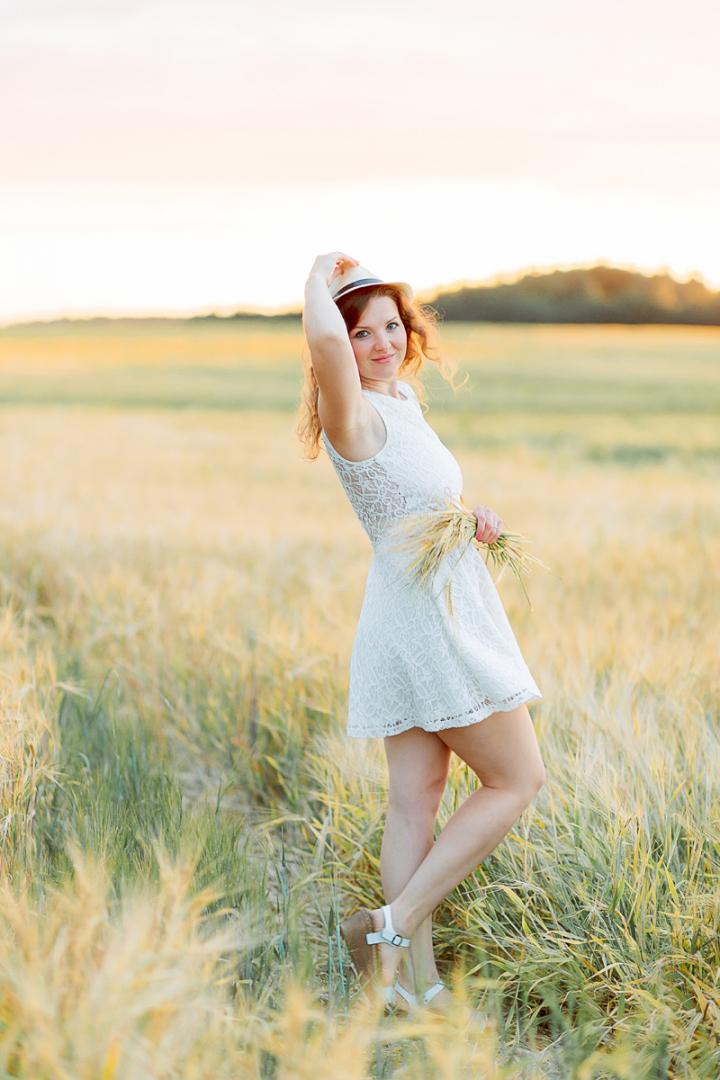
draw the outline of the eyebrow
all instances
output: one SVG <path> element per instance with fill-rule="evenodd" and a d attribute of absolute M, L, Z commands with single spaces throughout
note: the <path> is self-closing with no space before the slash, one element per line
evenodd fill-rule
<path fill-rule="evenodd" d="M 369 330 L 373 328 L 362 324 L 357 324 L 351 332 L 354 332 L 361 329 Z M 400 315 L 393 317 L 386 321 L 384 325 L 386 325 L 390 322 L 400 322 Z"/>

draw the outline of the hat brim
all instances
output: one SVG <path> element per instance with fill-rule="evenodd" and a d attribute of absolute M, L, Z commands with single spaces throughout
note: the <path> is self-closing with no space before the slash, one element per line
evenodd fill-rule
<path fill-rule="evenodd" d="M 350 283 L 340 289 L 335 293 L 331 294 L 334 301 L 344 297 L 358 290 L 387 285 L 397 288 L 404 294 L 408 302 L 412 302 L 414 295 L 413 290 L 409 284 L 404 282 L 390 281 L 386 281 L 373 277 L 366 277 Z"/>

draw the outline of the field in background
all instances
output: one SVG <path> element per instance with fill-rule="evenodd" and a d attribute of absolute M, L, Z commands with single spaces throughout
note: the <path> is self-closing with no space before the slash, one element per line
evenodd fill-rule
<path fill-rule="evenodd" d="M 461 459 L 468 499 L 486 502 L 534 540 L 536 552 L 557 574 L 532 576 L 532 612 L 512 579 L 501 582 L 502 597 L 544 698 L 533 710 L 550 777 L 536 804 L 492 858 L 442 905 L 438 940 L 446 970 L 493 1021 L 480 1039 L 463 1034 L 464 1016 L 411 1028 L 358 1011 L 336 938 L 337 917 L 359 899 L 376 901 L 384 778 L 381 747 L 343 738 L 347 666 L 370 550 L 325 458 L 311 466 L 300 459 L 292 432 L 300 340 L 296 329 L 199 324 L 11 329 L 0 332 L 0 600 L 0 700 L 5 877 L 0 918 L 1 1067 L 11 1076 L 360 1078 L 365 1077 L 717 1077 L 720 1058 L 720 678 L 720 332 L 712 330 L 447 326 L 442 339 L 472 378 L 455 398 L 432 381 L 430 419 Z M 457 766 L 442 811 L 449 814 L 472 780 Z"/>
<path fill-rule="evenodd" d="M 555 451 L 561 445 L 584 456 L 614 454 L 632 459 L 635 451 L 654 460 L 678 453 L 718 459 L 720 452 L 715 421 L 720 412 L 719 354 L 720 328 L 492 326 L 450 324 L 442 330 L 443 346 L 469 376 L 466 386 L 456 395 L 436 377 L 429 380 L 437 424 L 456 445 L 477 448 L 526 444 Z M 206 408 L 283 411 L 294 409 L 299 399 L 298 359 L 303 346 L 298 325 L 245 322 L 154 322 L 105 322 L 52 324 L 0 329 L 0 386 L 4 403 L 102 404 L 118 408 Z M 695 436 L 688 437 L 690 417 Z"/>

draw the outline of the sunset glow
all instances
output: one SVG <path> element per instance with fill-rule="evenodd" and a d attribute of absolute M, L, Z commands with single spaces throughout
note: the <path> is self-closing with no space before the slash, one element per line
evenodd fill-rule
<path fill-rule="evenodd" d="M 671 3 L 647 4 L 610 2 L 598 11 L 559 0 L 540 5 L 520 0 L 502 6 L 453 0 L 445 6 L 367 3 L 361 15 L 321 0 L 308 3 L 115 3 L 11 0 L 0 34 L 0 120 L 3 132 L 3 167 L 0 176 L 0 320 L 72 314 L 228 310 L 243 306 L 276 307 L 298 303 L 308 265 L 318 250 L 344 248 L 383 275 L 405 277 L 421 289 L 462 279 L 478 280 L 527 267 L 602 261 L 699 274 L 720 285 L 720 146 L 718 114 L 717 7 L 703 0 L 679 9 Z"/>

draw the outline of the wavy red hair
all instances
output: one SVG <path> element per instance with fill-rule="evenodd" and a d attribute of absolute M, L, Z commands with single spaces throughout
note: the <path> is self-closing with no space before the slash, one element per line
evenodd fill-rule
<path fill-rule="evenodd" d="M 349 334 L 357 326 L 366 307 L 371 299 L 381 296 L 388 296 L 394 301 L 407 334 L 407 352 L 398 374 L 412 384 L 420 402 L 426 401 L 420 372 L 425 360 L 436 364 L 443 378 L 453 386 L 452 377 L 456 369 L 454 364 L 441 354 L 436 343 L 436 312 L 415 302 L 410 302 L 402 290 L 388 283 L 357 290 L 339 299 L 337 303 Z M 314 460 L 318 457 L 322 430 L 318 412 L 319 389 L 307 350 L 303 358 L 305 379 L 302 391 L 302 401 L 296 432 L 303 446 L 305 459 Z"/>

